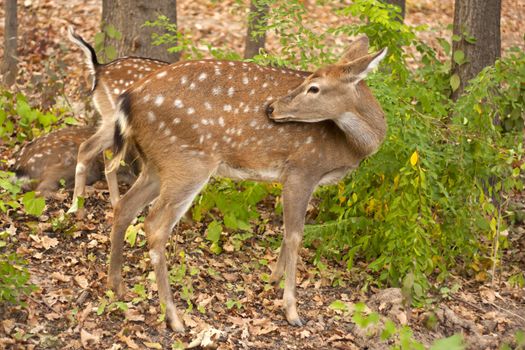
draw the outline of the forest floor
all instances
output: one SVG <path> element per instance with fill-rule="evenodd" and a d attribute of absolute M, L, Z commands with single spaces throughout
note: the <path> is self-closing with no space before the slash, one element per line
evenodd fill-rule
<path fill-rule="evenodd" d="M 65 214 L 72 194 L 61 191 L 56 199 L 48 201 L 46 213 L 37 219 L 18 213 L 0 216 L 0 231 L 7 231 L 16 243 L 17 253 L 27 260 L 32 282 L 39 288 L 26 300 L 27 307 L 0 305 L 0 348 L 17 349 L 169 349 L 173 346 L 194 345 L 197 349 L 207 337 L 211 337 L 212 347 L 223 349 L 388 349 L 391 343 L 379 339 L 380 325 L 365 330 L 355 325 L 351 311 L 357 302 L 364 302 L 370 310 L 381 314 L 380 326 L 389 318 L 399 327 L 409 325 L 415 339 L 427 345 L 438 339 L 459 333 L 464 336 L 469 349 L 499 349 L 504 343 L 515 344 L 516 331 L 525 329 L 525 289 L 512 286 L 508 281 L 510 276 L 525 271 L 525 224 L 511 227 L 508 232 L 509 244 L 498 267 L 496 279 L 492 282 L 486 273 L 469 276 L 457 272 L 450 277 L 446 289 L 438 283 L 429 298 L 432 302 L 419 308 L 405 308 L 400 290 L 371 288 L 362 276 L 368 263 L 360 261 L 351 271 L 334 261 L 322 260 L 323 264 L 313 264 L 314 251 L 302 249 L 297 291 L 300 313 L 306 325 L 300 328 L 289 326 L 285 320 L 281 300 L 282 290 L 270 288 L 265 281 L 275 260 L 282 231 L 282 222 L 272 214 L 274 206 L 269 202 L 261 206 L 262 224 L 255 229 L 257 234 L 239 243 L 232 233 L 224 233 L 224 252 L 218 256 L 211 253 L 204 239 L 206 226 L 199 223 L 180 223 L 170 243 L 169 262 L 174 271 L 171 284 L 187 327 L 185 335 L 173 334 L 159 318 L 159 305 L 144 238 L 140 233 L 133 248 L 127 243 L 124 278 L 129 290 L 124 304 L 114 300 L 105 287 L 110 228 L 112 217 L 106 185 L 102 181 L 89 188 L 86 219 L 74 222 Z M 20 0 L 20 76 L 18 87 L 40 104 L 69 103 L 81 120 L 90 121 L 93 113 L 87 105 L 89 80 L 79 52 L 71 50 L 65 36 L 65 25 L 72 24 L 91 42 L 100 22 L 101 1 L 95 0 Z M 244 11 L 232 11 L 234 0 L 215 2 L 178 0 L 179 24 L 196 39 L 204 39 L 215 45 L 241 50 L 245 34 Z M 427 42 L 436 44 L 436 37 L 449 37 L 453 13 L 452 0 L 438 1 L 408 1 L 407 22 L 413 24 L 429 23 L 430 29 L 420 34 Z M 504 49 L 516 45 L 524 49 L 525 17 L 525 1 L 503 0 L 502 23 L 502 45 Z M 313 11 L 312 15 L 321 28 L 334 23 L 325 11 Z M 15 151 L 0 143 L 1 160 L 11 160 Z M 523 198 L 517 194 L 514 205 L 524 212 Z M 270 49 L 277 49 L 277 40 L 270 35 L 267 42 Z M 56 96 L 60 83 L 66 86 L 63 97 Z"/>

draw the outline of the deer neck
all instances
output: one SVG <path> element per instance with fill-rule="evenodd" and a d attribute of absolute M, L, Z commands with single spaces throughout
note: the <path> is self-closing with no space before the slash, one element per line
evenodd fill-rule
<path fill-rule="evenodd" d="M 386 133 L 386 123 L 382 113 L 378 113 L 375 111 L 367 111 L 362 114 L 364 118 L 359 118 L 355 113 L 348 111 L 350 112 L 344 112 L 338 119 L 334 120 L 337 125 L 345 134 L 348 145 L 352 150 L 357 151 L 358 155 L 363 158 L 376 152 L 384 138 Z"/>

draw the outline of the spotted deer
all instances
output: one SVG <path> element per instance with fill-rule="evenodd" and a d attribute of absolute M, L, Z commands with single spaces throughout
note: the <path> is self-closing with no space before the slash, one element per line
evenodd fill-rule
<path fill-rule="evenodd" d="M 121 296 L 125 289 L 121 275 L 124 235 L 127 227 L 144 206 L 156 199 L 144 223 L 151 262 L 154 267 L 160 302 L 165 308 L 167 322 L 173 330 L 183 332 L 184 326 L 177 314 L 170 289 L 165 254 L 165 246 L 171 230 L 209 179 L 214 175 L 240 179 L 281 182 L 283 186 L 284 238 L 270 281 L 277 283 L 285 274 L 285 283 L 283 299 L 286 318 L 291 325 L 302 326 L 302 322 L 297 311 L 295 292 L 298 251 L 302 240 L 305 212 L 312 193 L 318 185 L 334 183 L 357 166 L 362 159 L 376 152 L 386 134 L 386 123 L 382 109 L 363 80 L 386 55 L 386 49 L 368 55 L 368 38 L 362 37 L 351 44 L 346 54 L 335 64 L 328 65 L 312 73 L 259 66 L 255 64 L 212 60 L 180 62 L 163 68 L 121 94 L 115 134 L 116 156 L 112 162 L 116 165 L 128 144 L 135 144 L 144 162 L 143 171 L 133 186 L 114 207 L 108 286 Z"/>
<path fill-rule="evenodd" d="M 15 173 L 16 177 L 23 181 L 23 190 L 34 190 L 47 197 L 52 196 L 62 183 L 67 188 L 73 187 L 77 155 L 80 144 L 86 140 L 95 133 L 96 129 L 92 127 L 71 127 L 52 132 L 36 139 L 24 146 L 18 154 L 11 170 Z M 104 165 L 101 155 L 98 155 L 86 175 L 87 184 L 90 184 L 102 178 Z M 130 185 L 135 179 L 134 173 L 131 168 L 119 168 L 119 177 Z"/>
<path fill-rule="evenodd" d="M 105 150 L 111 148 L 113 144 L 113 138 L 117 97 L 135 82 L 169 63 L 153 59 L 140 57 L 123 57 L 106 64 L 99 64 L 95 50 L 80 35 L 76 34 L 73 28 L 68 27 L 68 39 L 82 50 L 85 56 L 85 62 L 92 77 L 92 87 L 91 91 L 94 107 L 101 117 L 100 124 L 97 131 L 88 139 L 80 145 L 76 169 L 73 201 L 85 195 L 86 179 L 95 158 Z M 110 194 L 110 203 L 114 206 L 119 199 L 119 191 L 116 172 L 106 170 L 106 178 Z"/>

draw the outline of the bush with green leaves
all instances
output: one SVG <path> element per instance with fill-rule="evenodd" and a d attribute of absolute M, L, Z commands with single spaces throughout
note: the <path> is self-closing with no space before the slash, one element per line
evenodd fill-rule
<path fill-rule="evenodd" d="M 29 273 L 24 266 L 25 262 L 14 253 L 11 253 L 13 236 L 8 227 L 1 227 L 0 238 L 0 303 L 7 302 L 24 304 L 21 300 L 22 296 L 30 294 L 35 288 L 29 281 Z M 21 188 L 17 182 L 13 180 L 14 173 L 0 171 L 0 216 L 14 213 L 21 208 L 27 215 L 40 216 L 45 208 L 45 202 L 44 198 L 38 197 L 33 191 L 21 194 Z"/>
<path fill-rule="evenodd" d="M 30 275 L 25 266 L 25 261 L 21 260 L 15 253 L 8 254 L 0 253 L 0 303 L 7 302 L 15 304 L 25 304 L 21 301 L 21 297 L 29 294 L 37 288 L 29 282 Z"/>
<path fill-rule="evenodd" d="M 355 0 L 350 5 L 333 4 L 333 16 L 354 16 L 362 21 L 357 24 L 345 24 L 323 31 L 307 20 L 305 6 L 298 0 L 284 2 L 261 0 L 269 5 L 268 25 L 259 27 L 260 31 L 272 31 L 277 34 L 281 48 L 278 53 L 262 52 L 252 59 L 257 63 L 311 69 L 335 60 L 344 48 L 348 35 L 367 34 L 372 51 L 388 46 L 390 52 L 379 72 L 370 76 L 367 81 L 386 113 L 389 129 L 386 139 L 378 153 L 363 162 L 356 171 L 338 185 L 320 188 L 315 195 L 320 199 L 318 224 L 306 227 L 305 241 L 308 246 L 315 242 L 319 253 L 344 261 L 351 269 L 356 259 L 367 262 L 367 271 L 375 284 L 402 285 L 412 291 L 414 302 L 423 302 L 430 287 L 429 276 L 435 276 L 438 282 L 443 282 L 453 268 L 475 274 L 478 279 L 489 278 L 491 268 L 493 274 L 502 250 L 506 245 L 506 237 L 499 234 L 506 229 L 506 207 L 510 191 L 522 188 L 520 161 L 523 154 L 522 133 L 524 106 L 525 53 L 518 50 L 511 52 L 492 67 L 488 67 L 469 83 L 465 95 L 455 102 L 449 98 L 457 82 L 450 72 L 450 62 L 440 62 L 435 50 L 416 38 L 421 27 L 411 27 L 396 20 L 399 14 L 398 8 L 377 0 Z M 225 217 L 240 215 L 243 225 L 253 219 L 237 209 L 232 211 L 220 205 L 232 194 L 218 183 L 206 189 L 199 201 L 209 204 L 195 207 L 199 213 L 217 206 Z M 182 51 L 185 58 L 198 58 L 206 54 L 218 58 L 239 58 L 239 54 L 222 49 L 212 49 L 208 43 L 193 43 L 190 37 L 177 33 L 178 44 L 172 49 Z M 443 50 L 450 55 L 450 45 L 446 39 L 440 39 Z M 167 21 L 161 18 L 148 25 L 164 27 Z M 407 69 L 407 59 L 417 62 L 417 68 Z M 170 41 L 169 35 L 156 38 L 163 43 Z M 465 59 L 456 53 L 455 61 L 462 64 Z M 236 185 L 228 184 L 231 191 L 237 191 Z M 404 50 L 409 46 L 416 50 Z M 218 231 L 212 224 L 212 232 Z"/>

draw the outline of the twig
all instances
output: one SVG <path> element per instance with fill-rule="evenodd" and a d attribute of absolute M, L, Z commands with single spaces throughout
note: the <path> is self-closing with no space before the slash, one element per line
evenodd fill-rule
<path fill-rule="evenodd" d="M 29 295 L 28 294 L 27 298 L 40 305 L 42 305 L 46 307 L 53 312 L 57 312 L 54 309 L 45 302 L 37 300 L 36 299 Z"/>
<path fill-rule="evenodd" d="M 524 322 L 525 324 L 525 318 L 511 311 L 499 306 L 496 304 L 492 302 L 490 304 L 498 309 L 507 313 L 518 318 Z"/>

